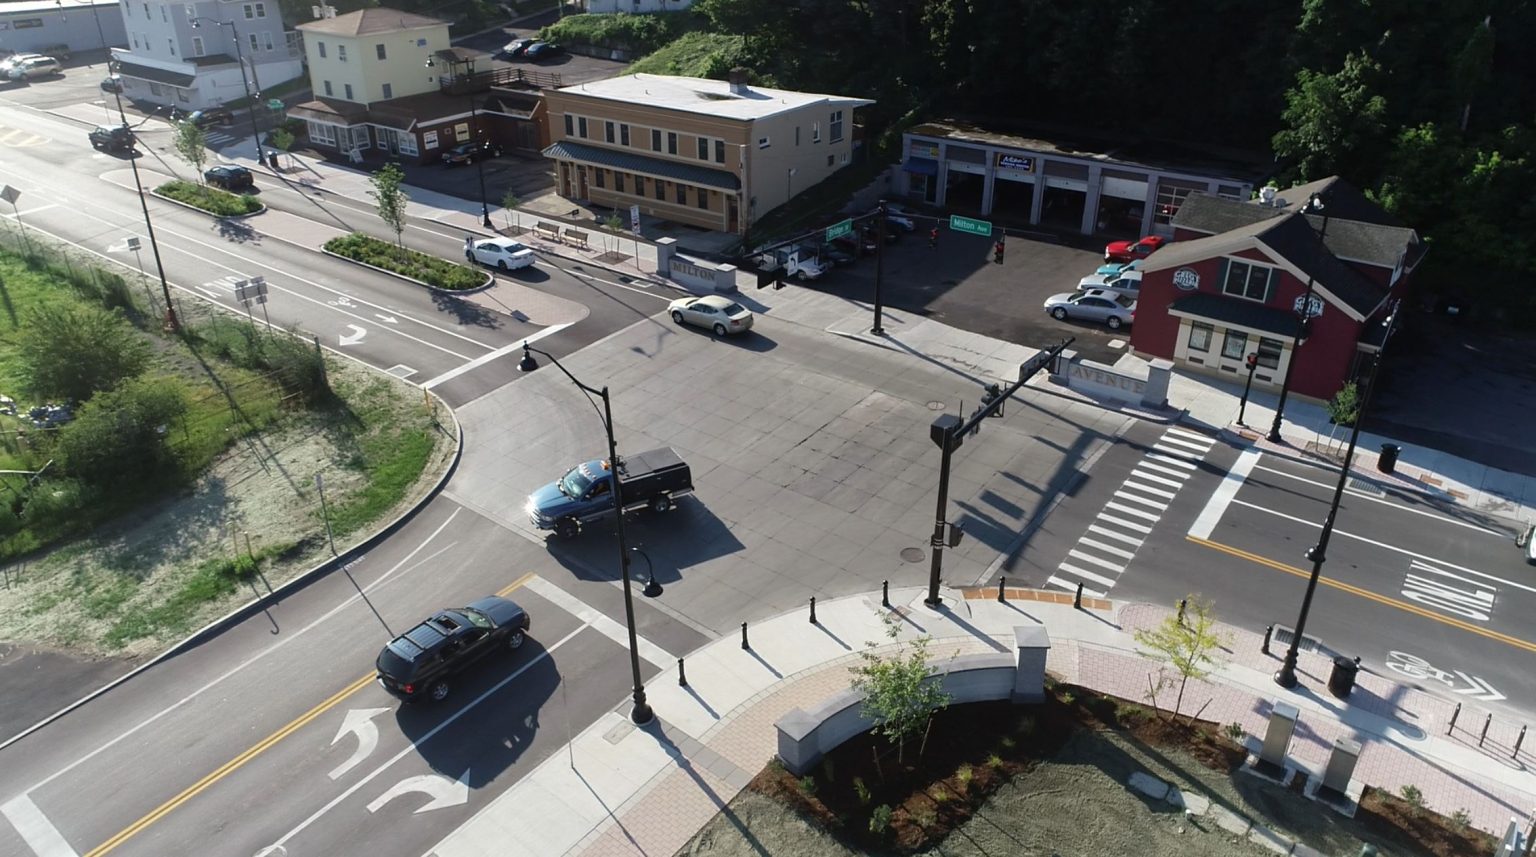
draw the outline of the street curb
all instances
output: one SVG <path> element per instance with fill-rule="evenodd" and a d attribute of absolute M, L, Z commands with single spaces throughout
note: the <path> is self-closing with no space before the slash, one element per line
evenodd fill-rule
<path fill-rule="evenodd" d="M 486 281 L 481 285 L 473 288 L 460 290 L 444 289 L 396 272 L 339 254 L 327 249 L 322 245 L 319 249 L 324 254 L 357 265 L 383 273 L 422 287 L 434 293 L 447 296 L 454 296 L 480 293 L 488 289 L 495 284 L 495 276 L 483 271 L 479 272 L 486 276 Z M 468 265 L 460 265 L 468 269 Z"/>
<path fill-rule="evenodd" d="M 149 194 L 159 199 L 219 220 L 242 220 L 262 214 L 269 210 L 263 202 L 258 210 L 244 214 L 232 215 L 220 215 L 194 205 L 172 198 L 161 193 L 156 189 L 150 189 Z"/>
<path fill-rule="evenodd" d="M 81 697 L 16 734 L 0 742 L 1 751 L 133 679 L 142 673 L 224 631 L 322 578 L 332 571 L 360 558 L 372 547 L 392 535 L 439 495 L 455 473 L 463 456 L 463 430 L 454 412 L 439 398 L 430 393 L 453 420 L 455 448 L 451 459 L 436 483 L 414 504 L 397 517 L 330 560 L 324 561 L 265 595 L 245 604 L 214 620 L 134 669 Z"/>

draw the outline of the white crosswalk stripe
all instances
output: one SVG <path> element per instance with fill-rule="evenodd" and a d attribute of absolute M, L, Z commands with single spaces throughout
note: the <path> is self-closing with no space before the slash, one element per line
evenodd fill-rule
<path fill-rule="evenodd" d="M 1046 586 L 1103 597 L 1114 587 L 1144 541 L 1189 477 L 1193 475 L 1215 442 L 1214 438 L 1177 427 L 1169 427 L 1134 468 L 1057 568 L 1057 574 L 1047 577 Z"/>

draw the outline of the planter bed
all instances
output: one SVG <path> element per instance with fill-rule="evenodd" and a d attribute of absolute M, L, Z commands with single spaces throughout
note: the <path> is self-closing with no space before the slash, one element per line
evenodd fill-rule
<path fill-rule="evenodd" d="M 218 217 L 240 217 L 252 215 L 265 210 L 265 206 L 252 195 L 241 195 L 183 180 L 175 180 L 161 185 L 152 191 L 156 196 L 191 207 Z"/>
<path fill-rule="evenodd" d="M 358 233 L 353 233 L 326 241 L 323 249 L 332 254 L 422 283 L 432 288 L 455 292 L 464 292 L 478 289 L 486 285 L 489 276 L 473 268 L 407 248 L 403 254 L 400 247 L 390 242 Z"/>

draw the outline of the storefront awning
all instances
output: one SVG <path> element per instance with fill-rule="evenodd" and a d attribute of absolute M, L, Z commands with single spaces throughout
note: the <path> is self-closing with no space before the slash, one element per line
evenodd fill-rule
<path fill-rule="evenodd" d="M 1296 315 L 1280 309 L 1265 306 L 1249 300 L 1225 297 L 1208 293 L 1198 293 L 1179 298 L 1168 307 L 1170 315 L 1220 323 L 1224 326 L 1241 328 L 1286 338 L 1293 337 L 1297 331 L 1298 319 Z"/>
<path fill-rule="evenodd" d="M 909 157 L 904 164 L 904 171 L 911 173 L 929 176 L 937 176 L 938 172 L 938 165 L 937 161 L 931 159 L 914 157 Z"/>

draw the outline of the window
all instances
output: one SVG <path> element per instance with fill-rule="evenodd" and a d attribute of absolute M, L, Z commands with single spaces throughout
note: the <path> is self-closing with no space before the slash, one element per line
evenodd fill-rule
<path fill-rule="evenodd" d="M 1273 269 L 1235 260 L 1229 260 L 1226 278 L 1223 287 L 1223 292 L 1230 295 L 1263 302 L 1266 298 Z"/>
<path fill-rule="evenodd" d="M 573 123 L 574 125 L 574 117 L 569 114 L 564 114 L 564 130 L 565 136 L 569 137 L 574 136 Z"/>
<path fill-rule="evenodd" d="M 344 98 L 349 101 L 353 100 L 353 89 L 351 84 L 349 83 L 344 84 Z"/>
<path fill-rule="evenodd" d="M 759 149 L 765 149 L 770 148 L 771 142 L 769 137 L 766 136 L 759 139 L 758 144 Z"/>
<path fill-rule="evenodd" d="M 386 44 L 381 43 L 376 45 L 376 57 L 379 61 L 383 61 L 387 59 Z"/>
<path fill-rule="evenodd" d="M 657 200 L 665 201 L 665 182 L 659 179 L 653 181 L 654 189 L 654 195 Z"/>
<path fill-rule="evenodd" d="M 697 207 L 701 209 L 708 210 L 709 206 L 709 192 L 702 188 L 696 189 L 696 199 Z"/>
<path fill-rule="evenodd" d="M 383 83 L 381 86 L 382 95 L 383 99 L 387 100 L 392 98 L 392 84 L 388 83 Z"/>
<path fill-rule="evenodd" d="M 635 178 L 635 196 L 645 196 L 645 177 L 637 175 Z"/>
<path fill-rule="evenodd" d="M 584 139 L 588 136 L 587 118 L 581 116 L 578 120 L 578 136 Z"/>
<path fill-rule="evenodd" d="M 323 88 L 326 96 L 333 96 L 333 89 L 331 81 L 325 80 L 323 83 Z"/>
<path fill-rule="evenodd" d="M 696 139 L 697 157 L 701 160 L 708 160 L 709 156 L 709 142 L 707 138 L 700 137 Z"/>
<path fill-rule="evenodd" d="M 605 135 L 605 142 L 610 143 L 615 143 L 615 123 L 611 121 L 605 121 L 604 125 Z"/>
<path fill-rule="evenodd" d="M 607 171 L 600 169 L 595 169 L 593 172 L 595 186 L 600 189 L 605 188 L 605 176 Z"/>
<path fill-rule="evenodd" d="M 188 90 L 178 88 L 176 91 L 178 99 L 183 102 L 190 102 L 190 95 Z"/>
<path fill-rule="evenodd" d="M 400 132 L 396 131 L 396 141 L 401 154 L 414 156 L 419 154 L 415 136 L 410 133 Z"/>
<path fill-rule="evenodd" d="M 615 191 L 619 193 L 625 193 L 625 174 L 618 172 L 614 172 L 614 179 Z"/>
<path fill-rule="evenodd" d="M 668 154 L 674 155 L 678 154 L 678 135 L 674 132 L 669 132 L 667 135 L 667 148 Z"/>
<path fill-rule="evenodd" d="M 1224 339 L 1222 355 L 1224 359 L 1241 360 L 1245 357 L 1247 342 L 1247 333 L 1227 329 Z"/>
<path fill-rule="evenodd" d="M 715 162 L 724 164 L 725 160 L 725 150 L 724 141 L 720 140 L 716 140 L 714 143 L 714 158 Z"/>
<path fill-rule="evenodd" d="M 254 33 L 250 33 L 248 36 L 250 50 L 254 55 L 259 49 L 258 34 Z"/>
<path fill-rule="evenodd" d="M 828 154 L 826 160 L 826 165 L 831 168 L 834 164 L 834 157 L 832 154 Z"/>
<path fill-rule="evenodd" d="M 661 134 L 660 130 L 652 129 L 651 134 L 651 147 L 653 151 L 661 152 Z"/>
<path fill-rule="evenodd" d="M 196 16 L 196 7 L 192 4 L 185 4 L 184 6 L 185 16 L 190 19 Z M 131 13 L 131 8 L 129 8 L 129 12 Z"/>
<path fill-rule="evenodd" d="M 311 140 L 333 147 L 337 147 L 336 127 L 331 125 L 312 122 L 308 122 L 308 135 Z"/>
<path fill-rule="evenodd" d="M 829 125 L 830 135 L 830 141 L 835 143 L 842 141 L 844 135 L 843 130 L 843 111 L 837 110 L 831 112 Z"/>
<path fill-rule="evenodd" d="M 1283 342 L 1265 337 L 1261 337 L 1257 350 L 1257 365 L 1272 370 L 1279 368 L 1279 362 L 1283 349 Z"/>
<path fill-rule="evenodd" d="M 821 143 L 821 137 L 820 122 L 812 122 L 811 143 Z"/>
<path fill-rule="evenodd" d="M 1208 352 L 1210 347 L 1214 332 L 1213 325 L 1197 322 L 1192 324 L 1187 342 L 1189 351 Z"/>
<path fill-rule="evenodd" d="M 150 19 L 150 10 L 146 1 L 143 5 L 144 15 L 146 19 Z"/>
<path fill-rule="evenodd" d="M 271 31 L 264 32 L 264 44 L 265 50 L 270 51 L 274 50 L 274 45 L 273 36 Z"/>
<path fill-rule="evenodd" d="M 192 37 L 193 55 L 199 57 L 204 56 L 205 52 L 204 43 L 202 37 L 198 36 Z"/>
<path fill-rule="evenodd" d="M 621 145 L 628 147 L 630 144 L 630 126 L 627 124 L 620 124 L 620 139 Z"/>
<path fill-rule="evenodd" d="M 161 4 L 162 20 L 164 22 L 168 22 L 168 16 L 167 7 L 165 4 Z"/>
<path fill-rule="evenodd" d="M 151 82 L 149 87 L 152 95 L 158 96 L 162 95 L 163 91 L 161 85 L 155 82 Z"/>
<path fill-rule="evenodd" d="M 796 126 L 794 130 L 795 132 L 795 144 L 797 147 L 801 145 L 801 140 L 800 127 Z"/>
<path fill-rule="evenodd" d="M 137 34 L 133 34 L 132 40 L 133 42 L 133 47 L 138 50 L 139 44 Z"/>
<path fill-rule="evenodd" d="M 266 17 L 265 7 L 264 3 L 259 2 L 252 4 L 245 4 L 243 8 L 245 19 L 250 20 Z"/>
<path fill-rule="evenodd" d="M 337 56 L 339 62 L 347 62 L 347 53 L 345 44 L 339 44 L 337 47 Z"/>
<path fill-rule="evenodd" d="M 686 190 L 686 186 L 680 183 L 674 183 L 676 204 L 683 205 L 687 205 Z"/>
<path fill-rule="evenodd" d="M 317 41 L 317 50 L 319 58 L 327 58 L 327 51 L 325 43 L 322 41 Z"/>
<path fill-rule="evenodd" d="M 172 56 L 176 56 L 176 47 L 174 39 L 168 39 L 169 52 Z"/>

